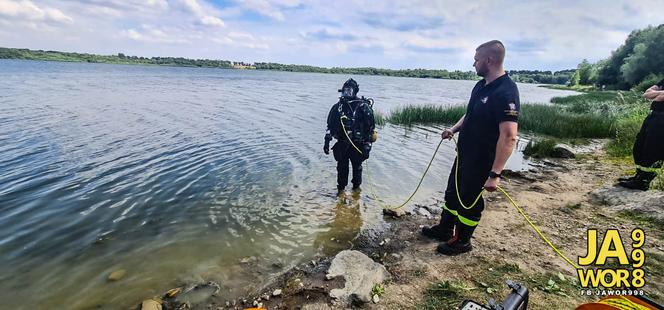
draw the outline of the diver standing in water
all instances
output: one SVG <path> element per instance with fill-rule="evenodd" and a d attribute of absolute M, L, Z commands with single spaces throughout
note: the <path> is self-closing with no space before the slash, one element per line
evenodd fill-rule
<path fill-rule="evenodd" d="M 359 191 L 362 180 L 362 161 L 368 159 L 372 144 L 375 140 L 374 132 L 375 124 L 371 100 L 357 97 L 359 86 L 356 81 L 351 78 L 345 82 L 340 90 L 341 94 L 338 102 L 332 106 L 327 118 L 327 131 L 325 135 L 324 152 L 329 155 L 330 147 L 330 142 L 334 137 L 337 141 L 332 148 L 334 158 L 337 162 L 337 186 L 338 194 L 343 193 L 348 183 L 349 161 L 352 165 L 353 173 L 352 177 L 353 191 Z"/>
<path fill-rule="evenodd" d="M 472 250 L 471 237 L 479 222 L 484 206 L 484 200 L 480 195 L 483 189 L 491 192 L 497 189 L 505 165 L 515 146 L 517 138 L 517 124 L 520 108 L 519 94 L 516 83 L 507 75 L 503 67 L 505 52 L 504 46 L 500 41 L 494 40 L 480 45 L 476 50 L 474 66 L 478 75 L 483 77 L 472 90 L 466 113 L 452 128 L 446 129 L 442 132 L 442 139 L 451 139 L 455 133 L 459 132 L 458 146 L 458 155 L 452 167 L 444 197 L 445 201 L 441 216 L 440 224 L 422 229 L 422 235 L 441 241 L 437 249 L 440 254 L 455 255 Z"/>

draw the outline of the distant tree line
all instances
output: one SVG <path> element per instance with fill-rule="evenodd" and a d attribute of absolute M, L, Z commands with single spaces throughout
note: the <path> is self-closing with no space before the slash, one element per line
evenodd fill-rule
<path fill-rule="evenodd" d="M 655 84 L 664 77 L 664 25 L 652 26 L 631 32 L 623 45 L 613 52 L 609 58 L 590 64 L 585 58 L 578 66 L 570 82 L 571 86 L 593 85 L 598 88 L 622 90 L 634 89 L 643 90 Z"/>
<path fill-rule="evenodd" d="M 456 71 L 423 69 L 410 69 L 396 70 L 367 67 L 353 68 L 344 68 L 336 67 L 330 68 L 302 65 L 271 63 L 262 62 L 253 64 L 240 62 L 233 62 L 225 60 L 191 59 L 179 57 L 148 57 L 128 56 L 122 53 L 115 55 L 101 55 L 52 51 L 6 48 L 0 48 L 0 59 L 15 59 L 103 63 L 132 64 L 198 67 L 225 68 L 235 68 L 265 70 L 299 72 L 333 73 L 340 74 L 389 76 L 402 77 L 468 80 L 477 80 L 478 78 L 474 71 Z M 508 72 L 516 82 L 548 84 L 567 84 L 575 70 L 567 70 L 554 72 L 548 71 L 540 71 L 521 70 Z"/>
<path fill-rule="evenodd" d="M 552 72 L 553 71 L 525 70 L 514 70 L 508 71 L 509 74 L 514 81 L 524 83 L 552 84 L 557 84 L 564 85 L 568 84 L 574 74 L 576 70 L 572 69 L 564 70 Z"/>
<path fill-rule="evenodd" d="M 58 61 L 80 62 L 99 63 L 132 64 L 159 65 L 196 67 L 233 68 L 233 63 L 225 60 L 190 59 L 179 57 L 153 57 L 149 58 L 134 56 L 127 56 L 121 52 L 116 55 L 100 55 L 81 53 L 74 53 L 54 51 L 33 50 L 25 49 L 0 48 L 0 59 L 16 59 L 35 60 Z"/>

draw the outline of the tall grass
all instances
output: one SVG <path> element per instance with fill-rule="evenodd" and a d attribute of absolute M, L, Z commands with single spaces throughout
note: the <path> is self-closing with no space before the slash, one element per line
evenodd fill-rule
<path fill-rule="evenodd" d="M 381 126 L 385 125 L 386 123 L 386 117 L 380 112 L 376 110 L 374 110 L 374 120 L 376 125 Z"/>
<path fill-rule="evenodd" d="M 425 105 L 423 106 L 408 106 L 400 107 L 392 111 L 392 112 L 387 119 L 388 122 L 396 124 L 406 125 L 410 125 L 418 123 L 424 124 L 433 123 L 442 123 L 440 124 L 454 123 L 460 119 L 466 112 L 466 108 L 462 106 L 443 106 Z"/>
<path fill-rule="evenodd" d="M 519 127 L 524 130 L 560 138 L 601 138 L 612 137 L 614 133 L 613 119 L 594 113 L 583 114 L 568 112 L 564 109 L 552 105 L 524 104 L 521 108 Z M 429 106 L 407 106 L 394 110 L 389 116 L 387 121 L 396 124 L 409 125 L 417 123 L 422 124 L 453 124 L 466 113 L 466 108 L 462 106 Z"/>
<path fill-rule="evenodd" d="M 621 157 L 630 156 L 632 153 L 632 148 L 644 119 L 648 113 L 648 110 L 644 108 L 636 109 L 628 114 L 623 115 L 616 120 L 616 133 L 615 138 L 607 144 L 607 151 L 611 156 Z"/>
<path fill-rule="evenodd" d="M 607 115 L 603 115 L 598 113 L 578 113 L 570 112 L 557 106 L 536 104 L 530 105 L 525 103 L 521 108 L 521 113 L 519 121 L 519 127 L 524 130 L 547 135 L 559 138 L 606 138 L 613 137 L 615 130 L 613 124 L 615 119 Z"/>

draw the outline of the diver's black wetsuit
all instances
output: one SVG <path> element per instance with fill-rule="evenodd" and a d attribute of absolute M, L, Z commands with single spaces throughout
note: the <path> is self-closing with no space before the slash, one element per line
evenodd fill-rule
<path fill-rule="evenodd" d="M 331 136 L 334 137 L 337 141 L 332 148 L 334 157 L 337 162 L 337 189 L 342 190 L 348 185 L 349 160 L 353 168 L 353 176 L 351 181 L 353 185 L 353 189 L 358 189 L 362 182 L 362 162 L 369 157 L 369 153 L 371 149 L 371 135 L 375 127 L 373 112 L 367 100 L 355 97 L 351 99 L 341 98 L 337 104 L 333 105 L 328 115 L 327 122 L 327 128 Z M 363 153 L 358 152 L 351 144 L 343 131 L 342 120 L 347 131 L 353 142 Z"/>

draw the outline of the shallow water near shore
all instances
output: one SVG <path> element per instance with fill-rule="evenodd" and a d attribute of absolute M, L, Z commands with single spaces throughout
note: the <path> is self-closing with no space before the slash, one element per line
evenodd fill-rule
<path fill-rule="evenodd" d="M 340 203 L 334 196 L 336 171 L 333 157 L 322 154 L 322 146 L 326 115 L 338 96 L 337 89 L 349 76 L 301 73 L 0 60 L 0 172 L 0 300 L 10 309 L 53 308 L 125 308 L 184 282 L 217 281 L 221 286 L 220 295 L 233 298 L 317 254 L 331 254 L 345 247 L 362 228 L 384 226 L 379 205 L 372 199 L 366 175 L 362 194 Z M 376 193 L 386 205 L 400 203 L 414 188 L 439 140 L 440 127 L 387 125 L 379 129 L 380 137 L 364 170 L 370 173 Z M 397 106 L 411 104 L 464 104 L 475 82 L 367 76 L 357 76 L 362 95 L 375 98 L 377 110 L 385 114 Z M 455 154 L 452 143 L 444 143 L 414 203 L 440 196 Z M 553 97 L 572 93 L 519 84 L 522 102 L 547 102 Z M 513 170 L 528 167 L 518 151 L 508 163 Z M 115 270 L 127 270 L 120 281 L 110 282 L 106 277 Z"/>

